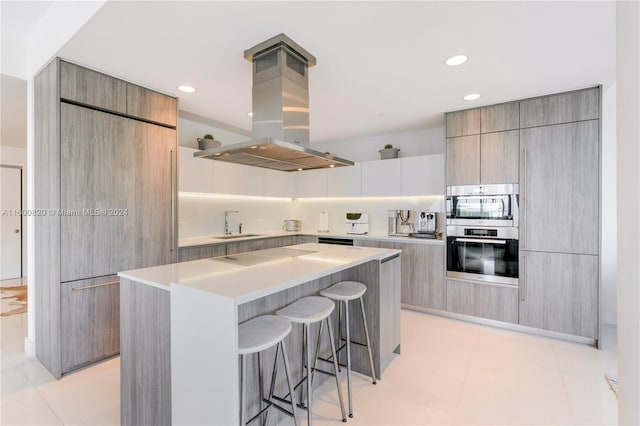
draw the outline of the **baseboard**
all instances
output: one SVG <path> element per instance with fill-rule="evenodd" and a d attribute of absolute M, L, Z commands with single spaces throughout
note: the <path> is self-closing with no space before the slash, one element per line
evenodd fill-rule
<path fill-rule="evenodd" d="M 24 347 L 25 353 L 28 357 L 33 358 L 36 356 L 35 349 L 35 341 L 29 338 L 30 337 L 25 337 L 24 340 Z"/>

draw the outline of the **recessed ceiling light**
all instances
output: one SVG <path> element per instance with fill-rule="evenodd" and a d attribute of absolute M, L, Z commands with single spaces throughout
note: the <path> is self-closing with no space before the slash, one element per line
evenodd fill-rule
<path fill-rule="evenodd" d="M 253 117 L 253 112 L 249 112 L 246 114 L 250 117 Z"/>
<path fill-rule="evenodd" d="M 179 85 L 178 88 L 181 91 L 187 93 L 195 93 L 196 91 L 196 89 L 190 86 L 184 85 Z"/>
<path fill-rule="evenodd" d="M 467 101 L 476 100 L 480 98 L 480 94 L 471 94 L 464 96 L 464 98 L 463 99 Z"/>
<path fill-rule="evenodd" d="M 332 164 L 328 166 L 331 168 L 334 168 L 335 166 L 336 165 Z"/>
<path fill-rule="evenodd" d="M 458 55 L 448 58 L 444 63 L 448 66 L 456 66 L 460 65 L 464 63 L 469 59 L 466 55 Z"/>

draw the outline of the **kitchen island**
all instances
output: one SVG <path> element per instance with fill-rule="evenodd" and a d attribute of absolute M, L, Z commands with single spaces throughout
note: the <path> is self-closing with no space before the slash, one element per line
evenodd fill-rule
<path fill-rule="evenodd" d="M 400 348 L 400 250 L 352 247 L 310 243 L 118 273 L 121 279 L 121 420 L 123 425 L 142 424 L 239 424 L 239 375 L 237 345 L 237 328 L 239 323 L 256 316 L 272 313 L 302 297 L 315 294 L 341 280 L 358 280 L 369 287 L 364 300 L 371 338 L 376 376 L 380 378 L 382 372 Z M 299 378 L 301 373 L 300 356 L 302 332 L 295 326 L 289 338 L 288 349 L 295 377 Z M 249 408 L 252 412 L 258 405 L 256 367 L 247 370 L 246 380 L 249 399 Z M 369 374 L 366 349 L 355 344 L 352 353 L 353 370 Z M 360 319 L 355 309 L 351 324 L 352 340 L 364 341 Z M 268 381 L 274 352 L 267 351 L 263 359 L 263 372 Z M 276 384 L 276 391 L 286 388 L 282 380 Z M 320 375 L 313 385 L 317 386 L 326 378 Z"/>

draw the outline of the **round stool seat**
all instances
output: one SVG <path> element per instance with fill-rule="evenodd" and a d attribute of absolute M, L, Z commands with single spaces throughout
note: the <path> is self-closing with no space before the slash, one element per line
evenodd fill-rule
<path fill-rule="evenodd" d="M 360 298 L 366 291 L 367 287 L 362 283 L 355 281 L 341 281 L 319 293 L 323 296 L 335 300 L 352 300 Z"/>
<path fill-rule="evenodd" d="M 308 296 L 300 299 L 284 308 L 277 311 L 276 314 L 287 319 L 292 322 L 295 323 L 309 324 L 321 321 L 329 316 L 334 311 L 334 303 L 330 300 L 324 297 L 316 296 Z"/>
<path fill-rule="evenodd" d="M 286 337 L 290 332 L 292 328 L 291 323 L 283 317 L 272 315 L 265 315 L 254 318 L 243 323 L 238 326 L 238 350 L 240 355 L 250 354 L 262 351 L 275 345 Z"/>

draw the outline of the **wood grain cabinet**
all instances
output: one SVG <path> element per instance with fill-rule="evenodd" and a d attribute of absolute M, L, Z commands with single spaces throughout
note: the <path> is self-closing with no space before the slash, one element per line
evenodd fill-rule
<path fill-rule="evenodd" d="M 402 304 L 426 308 L 444 310 L 444 246 L 436 245 L 401 243 L 395 243 L 395 248 L 402 250 L 402 294 L 401 298 Z"/>
<path fill-rule="evenodd" d="M 520 220 L 520 250 L 527 250 L 587 254 L 599 254 L 599 120 L 581 122 L 532 128 L 520 130 L 521 151 Z"/>
<path fill-rule="evenodd" d="M 519 131 L 517 130 L 480 134 L 480 184 L 494 184 L 519 183 Z"/>
<path fill-rule="evenodd" d="M 95 361 L 114 355 L 118 353 L 120 340 L 119 317 L 119 281 L 117 275 L 100 278 L 63 283 L 60 288 L 61 318 L 61 345 L 62 373 L 68 372 Z"/>
<path fill-rule="evenodd" d="M 481 124 L 480 109 L 472 109 L 468 110 L 446 113 L 446 131 L 447 137 L 455 137 L 479 134 L 481 131 Z"/>
<path fill-rule="evenodd" d="M 519 323 L 526 326 L 591 338 L 597 338 L 598 318 L 598 256 L 557 253 L 531 252 L 521 252 L 520 261 L 520 294 Z"/>
<path fill-rule="evenodd" d="M 177 127 L 177 99 L 146 88 L 141 87 L 127 82 L 127 102 L 126 107 L 127 111 L 127 115 L 160 124 L 172 127 Z"/>
<path fill-rule="evenodd" d="M 520 128 L 519 112 L 520 102 L 512 102 L 484 107 L 480 109 L 481 125 L 480 133 L 488 133 L 511 130 L 516 130 Z"/>
<path fill-rule="evenodd" d="M 600 117 L 600 87 L 581 90 L 520 101 L 520 128 L 525 128 L 597 119 Z"/>
<path fill-rule="evenodd" d="M 471 185 L 480 183 L 480 134 L 475 135 L 458 137 L 448 137 L 446 151 L 446 185 Z"/>
<path fill-rule="evenodd" d="M 218 244 L 214 245 L 206 245 L 186 247 L 180 247 L 178 250 L 178 261 L 181 262 L 204 259 L 213 257 L 222 256 L 226 255 L 226 244 Z"/>
<path fill-rule="evenodd" d="M 506 322 L 518 323 L 518 288 L 514 286 L 508 286 L 490 283 L 473 282 L 462 280 L 458 280 L 447 278 L 446 283 L 446 300 L 447 298 L 446 307 L 447 311 Z"/>
<path fill-rule="evenodd" d="M 177 135 L 174 121 L 139 111 L 162 111 L 177 117 L 177 99 L 148 90 L 97 72 L 55 58 L 34 78 L 34 207 L 49 214 L 37 218 L 34 226 L 35 250 L 35 272 L 38 289 L 36 297 L 36 355 L 55 377 L 74 369 L 118 352 L 119 300 L 116 274 L 120 271 L 164 264 L 176 261 L 177 203 Z"/>
<path fill-rule="evenodd" d="M 109 111 L 126 114 L 127 106 L 127 83 L 123 81 L 101 73 L 63 61 L 60 62 L 61 69 L 60 76 L 60 97 L 65 100 Z"/>

